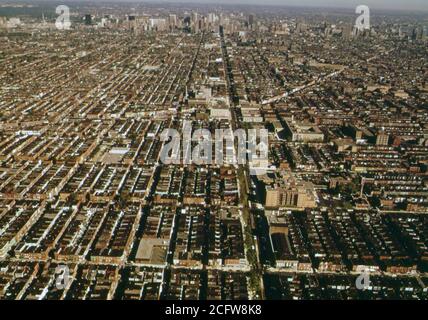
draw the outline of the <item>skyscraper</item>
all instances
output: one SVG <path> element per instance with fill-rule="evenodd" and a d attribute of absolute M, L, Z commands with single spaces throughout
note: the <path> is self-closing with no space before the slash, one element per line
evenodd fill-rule
<path fill-rule="evenodd" d="M 92 25 L 92 18 L 91 14 L 85 14 L 84 21 L 85 25 Z"/>
<path fill-rule="evenodd" d="M 248 22 L 251 27 L 254 23 L 254 15 L 252 14 L 250 14 L 248 18 Z"/>
<path fill-rule="evenodd" d="M 177 25 L 177 15 L 175 14 L 170 14 L 169 17 L 169 26 L 173 28 L 175 28 Z"/>
<path fill-rule="evenodd" d="M 7 25 L 7 21 L 6 17 L 0 17 L 0 28 L 5 28 Z"/>

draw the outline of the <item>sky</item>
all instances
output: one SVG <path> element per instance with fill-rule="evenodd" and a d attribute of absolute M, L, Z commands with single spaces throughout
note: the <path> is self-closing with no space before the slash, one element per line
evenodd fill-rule
<path fill-rule="evenodd" d="M 210 3 L 252 4 L 261 5 L 265 4 L 268 5 L 278 5 L 301 6 L 327 7 L 348 8 L 355 8 L 359 5 L 366 5 L 373 9 L 400 10 L 415 10 L 428 11 L 428 0 L 160 0 L 163 2 L 179 2 Z M 155 0 L 151 0 L 153 3 Z"/>

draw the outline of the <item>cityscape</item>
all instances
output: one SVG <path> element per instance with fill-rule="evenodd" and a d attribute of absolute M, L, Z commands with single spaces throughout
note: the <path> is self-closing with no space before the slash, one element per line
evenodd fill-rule
<path fill-rule="evenodd" d="M 428 300 L 428 9 L 415 12 L 373 9 L 366 5 L 346 8 L 323 8 L 254 4 L 68 1 L 60 2 L 0 0 L 0 300 Z"/>

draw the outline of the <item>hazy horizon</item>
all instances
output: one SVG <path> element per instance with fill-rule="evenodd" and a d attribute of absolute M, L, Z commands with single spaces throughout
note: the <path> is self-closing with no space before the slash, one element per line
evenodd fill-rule
<path fill-rule="evenodd" d="M 156 3 L 182 3 L 207 4 L 256 5 L 261 6 L 266 5 L 270 5 L 304 7 L 310 7 L 327 8 L 331 7 L 340 8 L 355 8 L 359 5 L 368 5 L 371 9 L 386 10 L 420 11 L 428 11 L 428 0 L 409 0 L 405 2 L 398 0 L 348 0 L 344 1 L 336 0 L 265 0 L 262 5 L 259 0 L 67 0 L 62 2 L 125 2 Z M 0 3 L 14 3 L 18 2 L 31 3 L 31 0 L 0 0 Z M 61 2 L 57 0 L 42 0 L 42 2 Z"/>
<path fill-rule="evenodd" d="M 405 2 L 398 0 L 347 0 L 343 1 L 339 0 L 266 0 L 262 3 L 258 0 L 218 0 L 216 1 L 210 0 L 151 0 L 145 2 L 163 2 L 165 3 L 170 2 L 206 3 L 233 4 L 264 5 L 274 5 L 310 7 L 326 7 L 349 8 L 355 8 L 359 5 L 366 5 L 373 9 L 396 10 L 421 10 L 428 11 L 428 0 L 409 0 Z M 132 0 L 134 2 L 144 2 L 146 1 Z M 116 0 L 121 1 L 123 0 Z"/>

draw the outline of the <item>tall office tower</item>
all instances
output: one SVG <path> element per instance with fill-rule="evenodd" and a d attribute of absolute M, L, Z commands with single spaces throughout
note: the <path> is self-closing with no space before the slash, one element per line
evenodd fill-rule
<path fill-rule="evenodd" d="M 6 17 L 0 17 L 0 28 L 6 28 L 7 24 L 7 20 Z"/>
<path fill-rule="evenodd" d="M 213 13 L 209 13 L 208 16 L 208 23 L 210 24 L 214 24 L 214 23 L 216 20 L 216 15 Z"/>
<path fill-rule="evenodd" d="M 198 13 L 193 11 L 191 14 L 191 28 L 192 32 L 196 33 L 199 32 L 199 15 Z"/>
<path fill-rule="evenodd" d="M 220 13 L 219 20 L 219 24 L 222 25 L 223 25 L 224 21 L 224 18 L 223 13 Z"/>
<path fill-rule="evenodd" d="M 84 21 L 85 25 L 91 25 L 92 23 L 92 18 L 91 14 L 85 14 Z"/>
<path fill-rule="evenodd" d="M 166 31 L 168 28 L 168 22 L 166 19 L 162 18 L 150 18 L 149 21 L 150 30 L 161 31 Z"/>
<path fill-rule="evenodd" d="M 297 23 L 296 28 L 296 33 L 298 33 L 299 34 L 304 32 L 307 31 L 308 27 L 305 23 Z"/>
<path fill-rule="evenodd" d="M 177 15 L 175 14 L 170 14 L 169 17 L 169 26 L 173 28 L 175 28 L 177 25 Z"/>
<path fill-rule="evenodd" d="M 217 16 L 213 13 L 209 13 L 207 18 L 206 20 L 206 24 L 210 31 L 216 32 L 217 20 Z"/>
<path fill-rule="evenodd" d="M 251 29 L 254 23 L 254 15 L 252 14 L 250 14 L 248 18 L 248 22 Z"/>
<path fill-rule="evenodd" d="M 346 25 L 346 26 L 342 28 L 342 37 L 345 39 L 350 39 L 353 35 L 354 31 L 353 33 L 353 26 L 349 25 Z"/>
<path fill-rule="evenodd" d="M 183 21 L 184 25 L 188 27 L 191 25 L 191 18 L 189 17 L 185 17 Z"/>
<path fill-rule="evenodd" d="M 423 39 L 424 30 L 422 26 L 419 27 L 415 30 L 417 30 L 416 33 L 416 38 L 419 40 Z"/>
<path fill-rule="evenodd" d="M 191 19 L 192 23 L 196 24 L 199 19 L 199 16 L 197 12 L 192 12 Z"/>
<path fill-rule="evenodd" d="M 416 27 L 417 28 L 414 28 L 412 35 L 412 39 L 414 40 L 423 38 L 422 37 L 422 29 L 420 27 Z"/>

